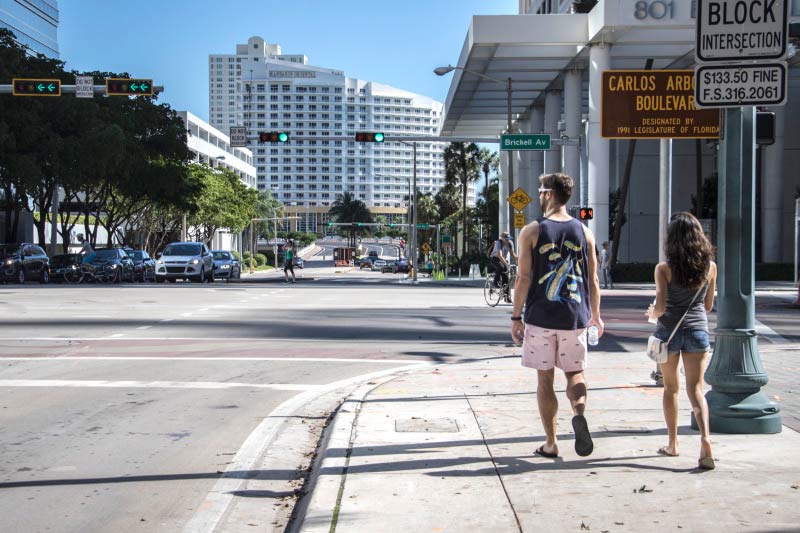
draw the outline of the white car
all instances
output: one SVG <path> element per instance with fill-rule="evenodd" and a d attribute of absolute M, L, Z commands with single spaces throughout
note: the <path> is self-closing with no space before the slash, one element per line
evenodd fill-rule
<path fill-rule="evenodd" d="M 161 254 L 157 254 L 155 277 L 156 282 L 162 283 L 167 280 L 173 282 L 178 279 L 190 280 L 196 282 L 204 281 L 213 282 L 214 278 L 214 263 L 213 256 L 205 244 L 196 242 L 176 242 L 168 245 Z"/>
<path fill-rule="evenodd" d="M 371 270 L 374 271 L 381 271 L 381 269 L 387 265 L 386 261 L 382 259 L 375 259 L 372 263 Z"/>

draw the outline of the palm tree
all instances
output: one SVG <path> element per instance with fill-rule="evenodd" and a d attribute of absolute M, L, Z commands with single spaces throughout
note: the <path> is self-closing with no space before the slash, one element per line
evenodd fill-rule
<path fill-rule="evenodd" d="M 489 184 L 489 175 L 492 170 L 495 174 L 498 173 L 500 162 L 498 153 L 484 147 L 480 149 L 479 158 L 481 164 L 481 168 L 484 174 L 485 180 L 485 188 L 484 195 L 487 195 L 486 190 L 488 190 Z"/>
<path fill-rule="evenodd" d="M 373 216 L 364 202 L 356 198 L 353 192 L 346 191 L 338 196 L 329 209 L 329 215 L 338 223 L 349 223 L 354 225 L 351 226 L 352 246 L 355 247 L 355 237 L 357 232 L 364 232 L 366 228 L 361 228 L 355 225 L 359 222 L 364 223 L 373 223 Z"/>
<path fill-rule="evenodd" d="M 478 146 L 474 143 L 453 142 L 444 150 L 445 174 L 446 182 L 452 184 L 460 186 L 462 194 L 463 234 L 462 249 L 466 254 L 466 238 L 468 234 L 467 195 L 469 183 L 474 182 L 479 176 L 480 163 Z"/>

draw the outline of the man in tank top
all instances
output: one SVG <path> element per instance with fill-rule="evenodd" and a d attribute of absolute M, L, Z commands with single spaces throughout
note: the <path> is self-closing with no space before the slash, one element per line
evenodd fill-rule
<path fill-rule="evenodd" d="M 572 194 L 573 180 L 569 175 L 555 173 L 540 176 L 539 200 L 544 216 L 524 227 L 520 235 L 518 253 L 518 275 L 515 288 L 511 330 L 512 338 L 516 344 L 522 344 L 522 365 L 538 370 L 537 398 L 540 417 L 546 434 L 546 442 L 534 452 L 539 455 L 550 458 L 558 457 L 559 452 L 556 434 L 558 403 L 554 390 L 554 368 L 559 367 L 567 378 L 567 396 L 571 403 L 576 454 L 587 457 L 594 450 L 585 415 L 587 388 L 584 373 L 587 349 L 586 330 L 592 326 L 597 326 L 599 337 L 603 332 L 603 322 L 600 316 L 600 292 L 594 234 L 579 221 L 567 215 L 566 205 Z"/>

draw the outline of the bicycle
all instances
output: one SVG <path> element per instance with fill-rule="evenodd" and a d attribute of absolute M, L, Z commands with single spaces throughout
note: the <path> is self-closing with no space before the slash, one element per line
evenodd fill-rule
<path fill-rule="evenodd" d="M 98 269 L 92 265 L 87 263 L 82 263 L 78 265 L 73 265 L 74 268 L 64 274 L 64 279 L 67 284 L 77 284 L 85 282 L 109 283 L 115 279 L 116 272 L 103 269 Z"/>
<path fill-rule="evenodd" d="M 507 295 L 509 300 L 511 300 L 511 292 L 514 286 L 517 272 L 517 265 L 510 265 L 509 270 L 509 284 L 503 284 L 501 288 L 494 285 L 494 276 L 487 275 L 484 287 L 484 296 L 487 304 L 491 307 L 497 306 L 504 295 Z"/>

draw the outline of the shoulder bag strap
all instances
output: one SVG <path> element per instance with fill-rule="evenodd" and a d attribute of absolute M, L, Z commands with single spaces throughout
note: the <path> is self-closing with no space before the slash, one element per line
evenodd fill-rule
<path fill-rule="evenodd" d="M 672 339 L 688 313 L 694 303 L 702 290 L 706 286 L 708 282 L 708 275 L 710 275 L 710 265 L 709 267 L 709 271 L 707 275 L 706 283 L 701 285 L 698 289 L 688 307 L 686 311 L 674 328 L 669 338 L 666 342 L 668 344 Z"/>

